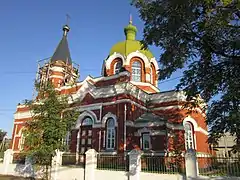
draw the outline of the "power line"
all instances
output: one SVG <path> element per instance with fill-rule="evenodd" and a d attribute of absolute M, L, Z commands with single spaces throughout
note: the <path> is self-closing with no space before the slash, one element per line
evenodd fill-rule
<path fill-rule="evenodd" d="M 179 76 L 177 77 L 173 78 L 163 81 L 161 81 L 157 84 L 162 84 L 167 82 L 175 80 L 183 77 L 184 76 Z"/>

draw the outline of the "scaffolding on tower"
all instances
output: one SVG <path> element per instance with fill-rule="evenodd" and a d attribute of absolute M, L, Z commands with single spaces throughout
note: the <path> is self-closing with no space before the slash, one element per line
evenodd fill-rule
<path fill-rule="evenodd" d="M 48 84 L 46 83 L 49 82 L 51 79 L 52 72 L 52 68 L 55 64 L 57 62 L 51 62 L 51 57 L 47 57 L 49 58 L 42 59 L 38 61 L 37 62 L 37 70 L 36 74 L 34 87 L 33 94 L 33 99 L 35 99 L 37 95 L 37 90 L 35 84 L 39 84 L 39 87 L 40 89 Z M 63 68 L 64 78 L 62 83 L 61 86 L 66 86 L 71 85 L 74 83 L 76 83 L 79 77 L 79 71 L 80 65 L 74 62 L 73 62 L 70 64 L 69 65 L 67 60 L 67 63 L 63 64 Z"/>

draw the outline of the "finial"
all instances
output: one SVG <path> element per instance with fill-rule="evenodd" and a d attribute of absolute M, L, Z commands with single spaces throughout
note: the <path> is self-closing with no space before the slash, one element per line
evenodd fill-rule
<path fill-rule="evenodd" d="M 129 23 L 132 24 L 132 14 L 130 14 L 130 18 Z"/>
<path fill-rule="evenodd" d="M 66 15 L 66 25 L 69 25 L 69 21 L 71 18 L 67 13 Z"/>
<path fill-rule="evenodd" d="M 70 27 L 68 26 L 70 17 L 67 13 L 66 16 L 66 25 L 63 26 L 63 28 L 64 34 L 62 35 L 67 36 L 67 34 L 70 30 Z"/>

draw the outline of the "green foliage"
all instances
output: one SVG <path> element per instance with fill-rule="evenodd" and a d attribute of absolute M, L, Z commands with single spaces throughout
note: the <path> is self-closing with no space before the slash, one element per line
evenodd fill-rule
<path fill-rule="evenodd" d="M 57 91 L 53 88 L 51 84 L 47 84 L 46 86 L 39 88 L 40 87 L 36 84 L 39 94 L 37 99 L 33 101 L 26 101 L 26 105 L 30 108 L 32 115 L 32 119 L 26 122 L 26 129 L 24 132 L 25 141 L 24 146 L 25 147 L 23 151 L 29 156 L 33 158 L 36 163 L 40 165 L 51 166 L 52 158 L 55 154 L 56 149 L 62 150 L 62 151 L 66 149 L 64 142 L 67 133 L 71 128 L 76 120 L 79 113 L 75 110 L 70 108 L 67 96 L 59 95 Z"/>
<path fill-rule="evenodd" d="M 143 42 L 145 46 L 150 45 L 157 45 L 163 52 L 160 58 L 160 62 L 159 79 L 162 80 L 170 77 L 177 69 L 185 68 L 183 77 L 176 88 L 186 91 L 189 100 L 195 100 L 192 98 L 199 94 L 206 102 L 211 102 L 212 98 L 219 97 L 209 107 L 207 115 L 207 122 L 210 128 L 210 142 L 216 142 L 225 132 L 229 132 L 236 137 L 236 144 L 239 149 L 240 143 L 240 50 L 240 18 L 240 1 L 236 0 L 142 0 L 134 0 L 133 5 L 137 7 L 141 17 L 145 24 Z"/>
<path fill-rule="evenodd" d="M 6 136 L 7 133 L 1 129 L 0 130 L 0 159 L 3 155 L 3 152 L 8 148 L 7 145 L 6 141 L 3 141 L 5 136 Z"/>
<path fill-rule="evenodd" d="M 6 132 L 1 129 L 0 130 L 0 141 L 1 143 L 3 139 L 6 134 Z"/>

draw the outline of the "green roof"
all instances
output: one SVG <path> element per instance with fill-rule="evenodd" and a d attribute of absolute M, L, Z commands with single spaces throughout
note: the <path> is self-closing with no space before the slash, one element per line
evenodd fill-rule
<path fill-rule="evenodd" d="M 111 49 L 110 51 L 110 55 L 114 54 L 115 52 L 126 56 L 133 52 L 137 51 L 137 50 L 141 52 L 143 54 L 148 58 L 150 59 L 154 57 L 150 50 L 146 49 L 143 49 L 143 46 L 140 41 L 136 40 L 135 39 L 137 31 L 137 29 L 135 26 L 134 27 L 130 21 L 129 25 L 124 28 L 124 32 L 126 37 L 126 40 L 121 42 L 116 43 Z"/>

